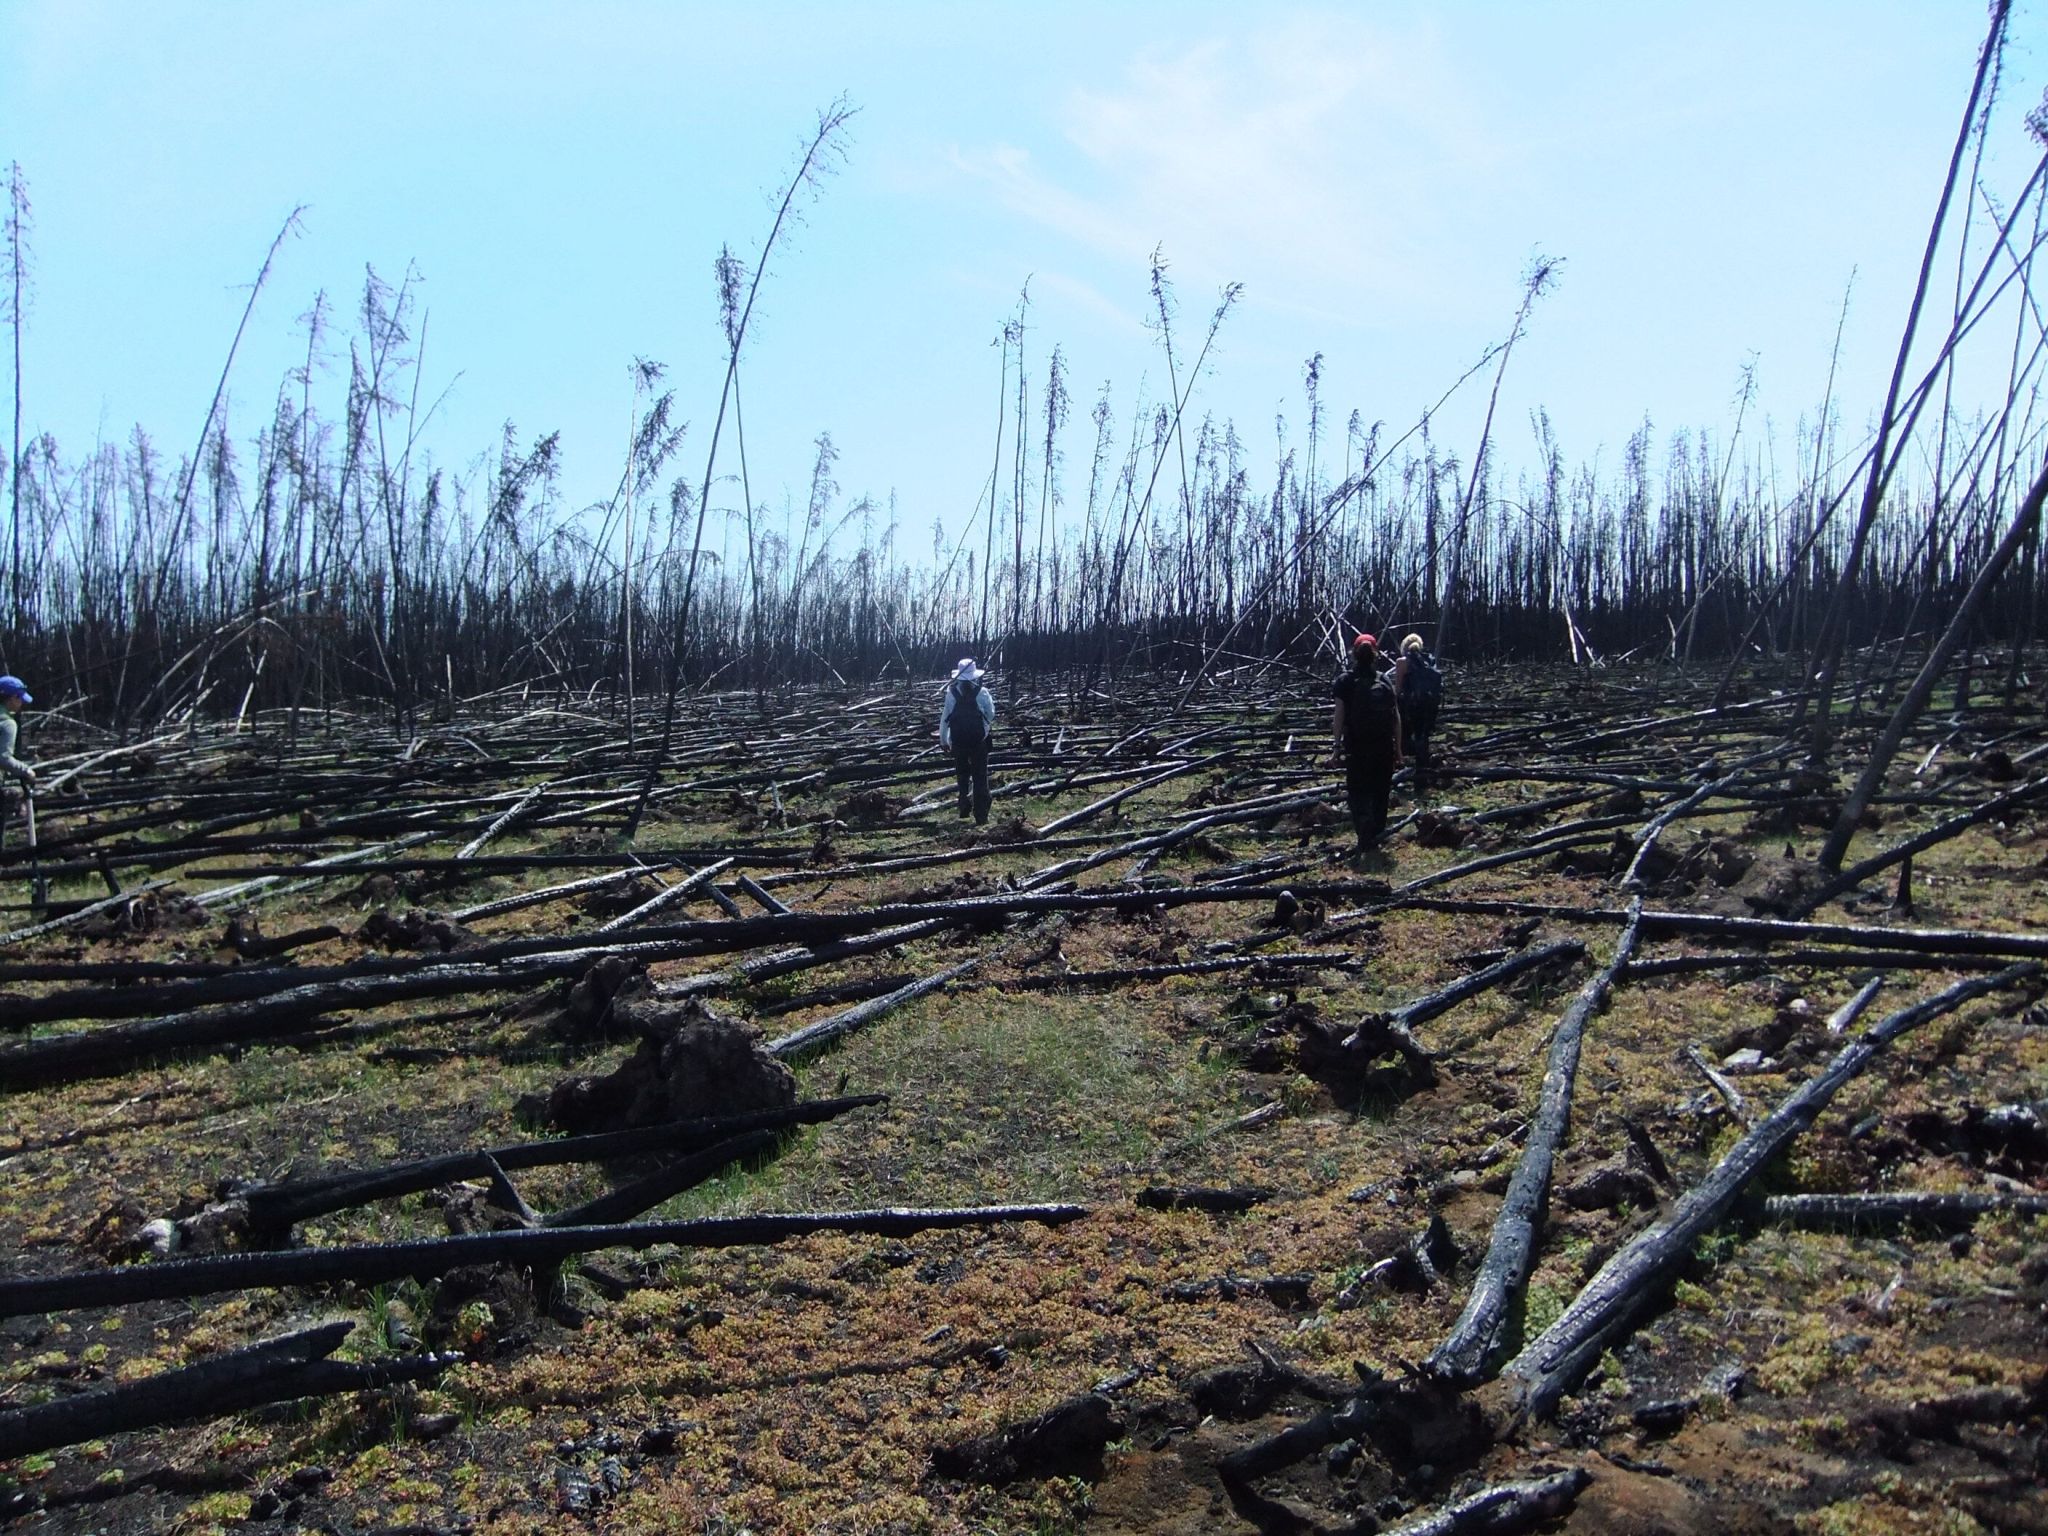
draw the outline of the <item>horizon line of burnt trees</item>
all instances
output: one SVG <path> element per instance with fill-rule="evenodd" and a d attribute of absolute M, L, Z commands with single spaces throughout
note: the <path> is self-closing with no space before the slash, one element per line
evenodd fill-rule
<path fill-rule="evenodd" d="M 1754 390 L 1748 369 L 1726 437 L 1680 430 L 1659 445 L 1645 419 L 1611 473 L 1568 462 L 1544 411 L 1530 412 L 1529 467 L 1509 476 L 1497 409 L 1509 358 L 1561 263 L 1535 261 L 1509 328 L 1416 423 L 1398 432 L 1353 411 L 1338 430 L 1320 390 L 1321 354 L 1304 367 L 1305 429 L 1257 450 L 1231 424 L 1189 408 L 1239 287 L 1223 289 L 1196 347 L 1184 341 L 1164 256 L 1152 257 L 1150 323 L 1165 356 L 1168 394 L 1119 409 L 1107 383 L 1085 415 L 1086 465 L 1068 463 L 1073 411 L 1065 353 L 1055 346 L 1035 380 L 1027 369 L 1028 286 L 1002 330 L 994 462 L 966 531 L 950 543 L 936 523 L 929 559 L 907 553 L 895 504 L 842 496 L 830 434 L 818 435 L 805 506 L 773 511 L 752 496 L 738 390 L 747 319 L 785 214 L 836 153 L 850 107 L 828 107 L 753 265 L 722 251 L 715 270 L 728 369 L 700 475 L 678 471 L 687 437 L 659 364 L 635 360 L 633 431 L 614 495 L 591 508 L 563 504 L 557 435 L 522 444 L 512 427 L 469 475 L 431 466 L 423 447 L 412 272 L 394 286 L 370 272 L 346 336 L 323 293 L 301 319 L 305 349 L 252 438 L 236 443 L 225 410 L 233 346 L 194 451 L 170 457 L 142 430 L 69 460 L 50 436 L 22 444 L 20 351 L 29 203 L 15 165 L 6 224 L 16 365 L 1 666 L 31 678 L 49 706 L 126 731 L 172 716 L 377 702 L 401 719 L 504 688 L 625 692 L 932 676 L 970 651 L 1000 668 L 1094 677 L 1147 669 L 1197 676 L 1256 657 L 1335 665 L 1349 627 L 1421 631 L 1451 661 L 1809 658 L 1828 697 L 1845 649 L 1896 642 L 1893 666 L 2002 646 L 2008 691 L 2020 687 L 2048 585 L 2040 550 L 2044 329 L 2029 280 L 2048 222 L 2048 155 L 2009 201 L 1979 183 L 2005 20 L 2001 3 L 1979 62 L 1886 394 L 1860 435 L 1844 433 L 1835 385 L 1788 445 L 1746 426 Z M 1431 433 L 1444 399 L 1490 386 L 1480 436 L 1463 454 Z M 2000 405 L 1966 415 L 1953 399 L 1991 357 L 2006 383 Z M 325 359 L 347 356 L 339 415 L 314 398 Z M 243 327 L 298 216 L 293 213 L 252 284 Z M 2026 126 L 2047 147 L 2040 108 Z"/>
<path fill-rule="evenodd" d="M 1800 454 L 1824 467 L 1788 496 L 1774 489 L 1769 456 L 1681 430 L 1657 447 L 1647 420 L 1630 438 L 1613 475 L 1567 464 L 1545 413 L 1531 413 L 1536 468 L 1498 485 L 1491 442 L 1476 473 L 1423 429 L 1391 455 L 1353 412 L 1334 468 L 1311 361 L 1306 432 L 1258 457 L 1228 421 L 1177 422 L 1169 406 L 1142 402 L 1120 423 L 1107 387 L 1094 404 L 1085 472 L 1062 475 L 1063 360 L 1056 350 L 1026 433 L 1009 426 L 994 519 L 987 483 L 968 535 L 907 558 L 896 509 L 839 494 L 830 435 L 818 437 L 805 507 L 713 507 L 686 639 L 689 680 L 718 687 L 932 675 L 970 651 L 1012 671 L 1187 669 L 1215 649 L 1217 665 L 1275 656 L 1335 665 L 1341 627 L 1417 629 L 1451 659 L 1571 661 L 1805 656 L 1843 579 L 1853 529 L 1840 507 L 1855 492 L 1826 431 L 1801 430 Z M 142 430 L 70 463 L 48 436 L 30 445 L 10 492 L 23 547 L 0 667 L 36 678 L 44 698 L 106 723 L 141 724 L 200 704 L 206 713 L 367 700 L 415 708 L 505 688 L 624 689 L 629 656 L 643 694 L 662 677 L 687 575 L 695 487 L 664 472 L 684 441 L 670 392 L 647 399 L 618 497 L 591 510 L 561 504 L 557 436 L 522 444 L 511 430 L 472 476 L 410 467 L 410 415 L 377 364 L 402 363 L 403 296 L 371 280 L 341 420 L 321 416 L 301 372 L 280 389 L 274 416 L 243 450 L 215 426 L 199 459 L 169 460 Z M 1951 420 L 1939 436 L 1977 446 L 1966 472 L 1885 492 L 1848 592 L 1847 643 L 1923 636 L 1958 603 L 2014 513 L 2039 434 Z M 2044 579 L 2037 529 L 1981 609 L 1972 639 L 2009 647 L 2014 674 L 2041 621 Z M 623 567 L 620 534 L 630 518 L 638 547 Z"/>
<path fill-rule="evenodd" d="M 690 681 L 722 687 L 936 675 L 960 653 L 1015 671 L 1186 670 L 1214 651 L 1217 667 L 1276 656 L 1332 666 L 1352 629 L 1416 629 L 1450 659 L 1572 662 L 1806 656 L 1844 573 L 1848 527 L 1813 528 L 1833 492 L 1824 483 L 1786 506 L 1772 499 L 1760 465 L 1718 462 L 1707 434 L 1674 433 L 1655 468 L 1648 425 L 1632 436 L 1615 477 L 1568 471 L 1539 413 L 1542 472 L 1497 492 L 1484 469 L 1468 498 L 1460 459 L 1429 446 L 1392 460 L 1314 527 L 1336 489 L 1314 471 L 1315 433 L 1254 483 L 1250 455 L 1230 425 L 1204 421 L 1191 435 L 1187 495 L 1140 514 L 1146 463 L 1171 433 L 1156 414 L 1118 445 L 1100 406 L 1086 501 L 1020 563 L 943 546 L 931 562 L 901 558 L 899 521 L 867 497 L 839 506 L 830 437 L 820 436 L 808 506 L 793 516 L 729 512 L 720 545 L 704 550 L 687 645 Z M 368 700 L 414 708 L 522 685 L 578 692 L 624 689 L 629 651 L 644 694 L 660 677 L 680 607 L 692 489 L 680 479 L 643 516 L 651 548 L 629 572 L 630 641 L 618 560 L 557 497 L 558 440 L 505 441 L 473 480 L 434 471 L 407 487 L 358 462 L 366 432 L 355 399 L 339 451 L 329 424 L 287 409 L 254 442 L 252 476 L 220 433 L 196 473 L 167 462 L 143 433 L 68 467 L 44 438 L 20 478 L 26 556 L 0 668 L 36 678 L 44 698 L 97 720 L 138 725 L 200 705 L 207 714 Z M 1927 489 L 1888 496 L 1871 528 L 1844 619 L 1848 644 L 1924 640 L 1966 593 L 2027 489 L 2011 462 L 1956 503 Z M 2039 628 L 2045 583 L 2037 530 L 1980 610 L 1971 639 L 2009 649 L 2014 676 Z"/>

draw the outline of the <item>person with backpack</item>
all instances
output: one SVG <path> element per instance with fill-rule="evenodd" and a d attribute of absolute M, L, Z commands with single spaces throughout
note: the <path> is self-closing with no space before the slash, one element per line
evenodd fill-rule
<path fill-rule="evenodd" d="M 17 756 L 18 724 L 15 717 L 23 707 L 34 702 L 25 684 L 17 675 L 0 674 L 0 773 L 17 780 L 25 789 L 32 789 L 35 782 L 35 771 Z"/>
<path fill-rule="evenodd" d="M 1361 854 L 1377 841 L 1385 831 L 1393 775 L 1403 762 L 1402 723 L 1399 701 L 1390 678 L 1383 673 L 1376 637 L 1362 633 L 1353 643 L 1350 669 L 1333 683 L 1335 752 L 1346 768 L 1347 801 Z"/>
<path fill-rule="evenodd" d="M 959 798 L 959 816 L 971 816 L 977 825 L 986 825 L 990 805 L 989 754 L 995 714 L 995 701 L 972 657 L 960 660 L 945 689 L 939 722 L 940 746 L 954 756 Z"/>
<path fill-rule="evenodd" d="M 1443 698 L 1442 673 L 1418 634 L 1411 633 L 1402 641 L 1401 654 L 1393 669 L 1393 681 L 1403 721 L 1405 751 L 1414 758 L 1413 789 L 1419 794 L 1425 789 L 1431 759 L 1430 742 Z"/>
<path fill-rule="evenodd" d="M 34 702 L 24 682 L 12 674 L 0 675 L 0 776 L 17 780 L 26 796 L 32 796 L 36 778 L 33 768 L 17 756 L 18 724 L 15 717 L 23 707 Z M 0 790 L 0 842 L 4 842 L 6 824 L 15 814 L 10 795 Z M 32 846 L 34 827 L 32 801 L 30 799 L 29 828 Z"/>

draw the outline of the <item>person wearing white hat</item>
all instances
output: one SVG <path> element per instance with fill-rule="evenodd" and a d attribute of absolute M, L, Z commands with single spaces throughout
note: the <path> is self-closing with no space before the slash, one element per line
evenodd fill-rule
<path fill-rule="evenodd" d="M 994 697 L 983 681 L 984 675 L 971 657 L 962 659 L 954 669 L 943 695 L 938 732 L 941 747 L 953 754 L 959 797 L 959 815 L 964 818 L 971 815 L 977 825 L 986 824 L 990 804 L 989 751 L 996 711 Z"/>

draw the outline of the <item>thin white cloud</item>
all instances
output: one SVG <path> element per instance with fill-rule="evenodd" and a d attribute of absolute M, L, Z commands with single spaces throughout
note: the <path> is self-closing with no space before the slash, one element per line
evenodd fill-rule
<path fill-rule="evenodd" d="M 1322 311 L 1359 301 L 1422 303 L 1445 264 L 1436 253 L 1512 158 L 1458 79 L 1432 26 L 1398 32 L 1354 17 L 1304 13 L 1236 35 L 1141 51 L 1114 87 L 1076 89 L 1055 113 L 1061 140 L 1040 152 L 1008 143 L 955 154 L 954 162 L 1015 214 L 1120 262 L 1141 262 L 1155 245 L 1163 245 L 1183 286 L 1252 278 L 1254 302 Z"/>
<path fill-rule="evenodd" d="M 1146 333 L 1142 317 L 1128 305 L 1116 303 L 1092 284 L 1067 272 L 1054 270 L 1034 273 L 1032 283 L 1034 301 L 1050 294 L 1055 302 L 1093 317 L 1110 333 L 1142 338 Z"/>

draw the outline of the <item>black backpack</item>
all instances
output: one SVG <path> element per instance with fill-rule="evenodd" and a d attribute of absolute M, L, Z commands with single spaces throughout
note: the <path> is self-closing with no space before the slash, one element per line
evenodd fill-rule
<path fill-rule="evenodd" d="M 1368 676 L 1354 672 L 1357 685 L 1352 696 L 1354 707 L 1347 710 L 1345 719 L 1347 746 L 1374 746 L 1391 743 L 1398 709 L 1398 701 L 1389 679 L 1383 675 Z"/>
<path fill-rule="evenodd" d="M 1401 700 L 1403 708 L 1414 708 L 1432 718 L 1443 700 L 1443 681 L 1441 672 L 1431 657 L 1419 651 L 1407 657 Z"/>
<path fill-rule="evenodd" d="M 949 721 L 951 741 L 954 751 L 978 749 L 987 741 L 987 723 L 979 707 L 981 688 L 978 680 L 963 678 L 952 683 L 953 705 Z"/>

